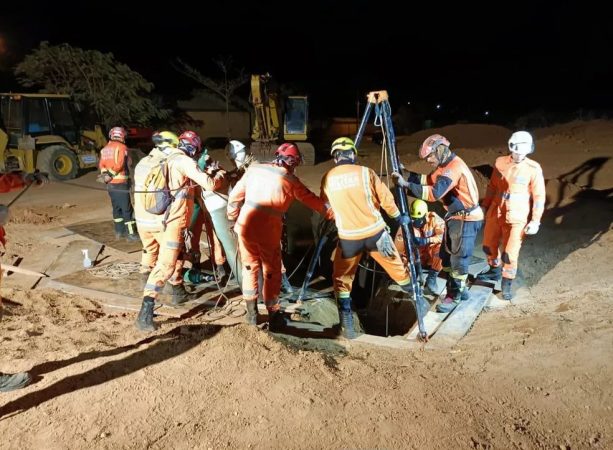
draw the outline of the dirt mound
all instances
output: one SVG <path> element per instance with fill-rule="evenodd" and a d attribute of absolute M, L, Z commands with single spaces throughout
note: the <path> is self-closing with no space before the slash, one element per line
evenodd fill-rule
<path fill-rule="evenodd" d="M 45 212 L 39 212 L 29 208 L 19 209 L 16 210 L 12 209 L 9 223 L 19 224 L 23 224 L 42 225 L 51 223 L 55 220 L 57 216 L 50 215 Z"/>

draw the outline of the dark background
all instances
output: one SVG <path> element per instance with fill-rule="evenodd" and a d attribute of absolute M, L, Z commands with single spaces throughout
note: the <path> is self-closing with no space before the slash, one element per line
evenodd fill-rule
<path fill-rule="evenodd" d="M 402 106 L 453 120 L 504 122 L 536 110 L 552 115 L 580 116 L 586 111 L 598 116 L 608 114 L 613 98 L 613 59 L 610 54 L 613 32 L 603 11 L 587 2 L 518 2 L 464 3 L 450 6 L 435 2 L 398 6 L 397 2 L 351 0 L 300 2 L 221 1 L 200 3 L 197 7 L 179 1 L 162 8 L 118 2 L 94 7 L 68 7 L 56 2 L 19 8 L 3 5 L 0 15 L 0 82 L 3 90 L 18 89 L 9 70 L 43 40 L 111 53 L 156 84 L 156 92 L 171 96 L 181 96 L 197 85 L 173 69 L 170 62 L 179 57 L 213 78 L 221 76 L 212 59 L 229 55 L 249 73 L 270 72 L 277 81 L 296 93 L 310 95 L 312 117 L 356 115 L 356 102 L 369 90 L 388 89 L 395 111 Z"/>

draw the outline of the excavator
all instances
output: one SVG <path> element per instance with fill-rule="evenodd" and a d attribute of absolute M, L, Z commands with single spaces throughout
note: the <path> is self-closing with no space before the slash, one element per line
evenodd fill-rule
<path fill-rule="evenodd" d="M 300 151 L 305 165 L 315 165 L 315 147 L 307 141 L 308 129 L 308 100 L 306 96 L 287 96 L 281 105 L 279 92 L 272 86 L 270 74 L 258 75 L 251 75 L 251 100 L 254 110 L 254 121 L 252 131 L 252 142 L 250 148 L 252 154 L 261 162 L 271 161 L 274 157 L 274 153 L 279 144 L 283 142 L 292 142 L 296 144 Z"/>
<path fill-rule="evenodd" d="M 68 180 L 76 177 L 80 169 L 97 167 L 99 151 L 107 142 L 99 124 L 85 128 L 83 123 L 78 118 L 78 106 L 69 95 L 56 94 L 0 93 L 0 172 L 8 172 L 19 171 L 29 173 L 39 170 L 46 173 L 54 180 Z"/>

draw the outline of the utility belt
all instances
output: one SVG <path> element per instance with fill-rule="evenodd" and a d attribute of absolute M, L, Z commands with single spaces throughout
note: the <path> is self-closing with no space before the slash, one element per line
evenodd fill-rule
<path fill-rule="evenodd" d="M 447 212 L 447 213 L 444 218 L 445 221 L 447 221 L 454 218 L 458 218 L 462 220 L 463 220 L 468 217 L 474 212 L 481 208 L 478 204 L 468 208 L 452 212 Z"/>

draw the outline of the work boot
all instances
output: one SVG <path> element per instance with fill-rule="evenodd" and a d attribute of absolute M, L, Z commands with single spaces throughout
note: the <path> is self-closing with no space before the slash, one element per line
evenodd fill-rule
<path fill-rule="evenodd" d="M 23 388 L 30 384 L 31 380 L 30 375 L 26 372 L 22 372 L 14 374 L 4 374 L 0 373 L 0 392 L 7 392 Z"/>
<path fill-rule="evenodd" d="M 446 297 L 438 304 L 436 308 L 437 312 L 444 313 L 448 313 L 452 311 L 458 305 L 461 300 L 462 284 L 462 280 L 454 278 L 450 275 L 448 280 Z"/>
<path fill-rule="evenodd" d="M 125 223 L 126 231 L 126 240 L 129 241 L 140 241 L 140 237 L 136 231 L 136 225 L 134 221 L 130 221 L 132 222 L 127 222 Z"/>
<path fill-rule="evenodd" d="M 126 231 L 125 224 L 122 222 L 114 222 L 114 231 L 115 237 L 116 239 L 120 239 L 126 236 Z"/>
<path fill-rule="evenodd" d="M 250 325 L 257 326 L 257 298 L 252 300 L 245 300 L 246 314 L 246 323 Z"/>
<path fill-rule="evenodd" d="M 293 286 L 291 285 L 287 275 L 286 273 L 282 273 L 281 284 L 281 292 L 284 294 L 293 294 L 294 290 Z"/>
<path fill-rule="evenodd" d="M 513 296 L 512 289 L 512 279 L 502 277 L 502 281 L 501 285 L 502 291 L 502 296 L 504 300 L 508 301 L 512 300 Z"/>
<path fill-rule="evenodd" d="M 282 330 L 285 326 L 285 321 L 283 312 L 280 310 L 275 311 L 269 311 L 269 323 L 268 327 L 269 331 L 274 332 L 278 332 Z"/>
<path fill-rule="evenodd" d="M 151 272 L 150 271 L 148 272 L 140 273 L 142 288 L 144 289 L 146 285 Z"/>
<path fill-rule="evenodd" d="M 464 287 L 461 291 L 460 301 L 466 301 L 470 300 L 471 297 L 470 292 L 468 288 L 468 286 L 464 286 Z"/>
<path fill-rule="evenodd" d="M 479 273 L 476 278 L 479 280 L 488 281 L 498 281 L 501 279 L 502 275 L 502 269 L 499 265 L 499 267 L 489 266 L 489 270 L 485 272 Z"/>
<path fill-rule="evenodd" d="M 154 308 L 155 302 L 153 298 L 148 296 L 145 296 L 142 303 L 141 309 L 135 324 L 138 329 L 142 331 L 147 331 L 151 332 L 157 330 L 157 325 L 153 322 Z"/>
<path fill-rule="evenodd" d="M 426 279 L 425 286 L 427 291 L 433 295 L 437 295 L 438 291 L 437 280 L 438 274 L 439 272 L 435 270 L 429 270 Z"/>
<path fill-rule="evenodd" d="M 184 284 L 179 284 L 177 285 L 172 285 L 172 306 L 179 306 L 185 303 L 191 299 L 191 297 L 185 289 Z"/>
<path fill-rule="evenodd" d="M 347 339 L 354 339 L 358 337 L 358 335 L 355 331 L 353 313 L 351 309 L 351 298 L 338 298 L 339 308 L 339 312 L 340 324 L 342 328 L 342 332 L 343 336 Z"/>

